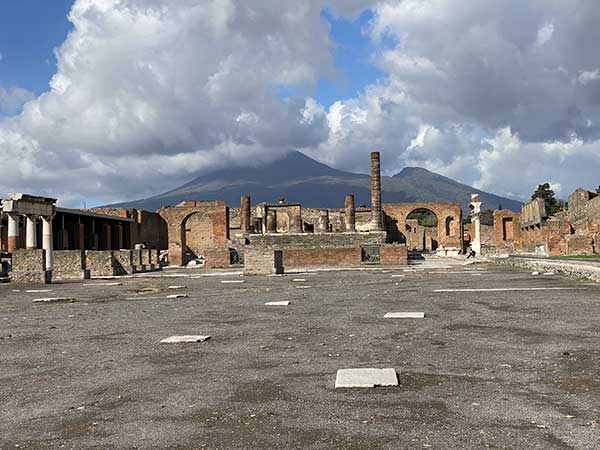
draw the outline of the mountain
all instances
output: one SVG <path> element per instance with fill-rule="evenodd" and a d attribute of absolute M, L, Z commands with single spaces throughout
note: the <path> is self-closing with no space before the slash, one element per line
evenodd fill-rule
<path fill-rule="evenodd" d="M 149 210 L 155 210 L 163 206 L 176 204 L 184 200 L 225 200 L 231 206 L 238 206 L 242 195 L 251 195 L 253 204 L 264 202 L 274 202 L 283 197 L 289 202 L 299 202 L 305 207 L 343 207 L 345 194 L 354 194 L 357 205 L 370 205 L 370 176 L 337 170 L 318 162 L 299 152 L 292 152 L 282 158 L 261 167 L 253 168 L 234 168 L 215 171 L 198 177 L 171 191 L 150 198 L 109 206 L 130 207 Z M 500 204 L 505 209 L 520 210 L 521 202 L 487 193 L 422 168 L 414 167 L 407 167 L 392 177 L 382 177 L 382 199 L 384 203 L 425 201 L 452 202 L 459 202 L 466 212 L 471 193 L 479 193 L 484 208 L 496 209 Z"/>

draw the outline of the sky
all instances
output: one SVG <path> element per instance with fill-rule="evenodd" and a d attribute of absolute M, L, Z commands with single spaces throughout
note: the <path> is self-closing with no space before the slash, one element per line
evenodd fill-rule
<path fill-rule="evenodd" d="M 171 189 L 207 171 L 232 166 L 253 166 L 276 159 L 295 149 L 339 169 L 368 173 L 369 151 L 381 151 L 383 173 L 393 175 L 406 166 L 420 166 L 484 190 L 526 201 L 538 184 L 549 181 L 560 198 L 579 187 L 594 189 L 600 184 L 600 28 L 600 1 L 587 0 L 276 0 L 5 0 L 0 3 L 0 193 L 21 192 L 58 197 L 63 206 L 95 205 L 147 197 Z"/>

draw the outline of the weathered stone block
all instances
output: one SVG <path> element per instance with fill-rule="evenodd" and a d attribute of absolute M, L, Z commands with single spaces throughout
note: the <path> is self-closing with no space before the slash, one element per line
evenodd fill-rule
<path fill-rule="evenodd" d="M 394 244 L 384 244 L 380 246 L 380 263 L 383 265 L 408 265 L 408 250 L 406 245 Z"/>
<path fill-rule="evenodd" d="M 62 250 L 62 251 L 53 251 L 54 260 L 52 277 L 55 281 L 60 280 L 73 280 L 90 279 L 90 272 L 86 269 L 85 252 L 82 250 Z"/>
<path fill-rule="evenodd" d="M 12 265 L 11 280 L 15 283 L 28 283 L 47 284 L 52 282 L 52 271 L 45 271 L 45 251 L 36 249 L 28 250 L 23 249 L 13 250 L 12 257 Z"/>
<path fill-rule="evenodd" d="M 254 247 L 248 247 L 245 249 L 244 270 L 244 275 L 269 275 L 275 273 L 283 273 L 283 256 L 281 251 L 273 250 L 272 248 Z"/>
<path fill-rule="evenodd" d="M 133 250 L 122 250 L 113 252 L 115 269 L 118 275 L 132 274 L 134 273 L 133 260 Z"/>
<path fill-rule="evenodd" d="M 86 262 L 86 268 L 89 269 L 91 276 L 97 277 L 100 276 L 113 276 L 118 275 L 115 265 L 114 252 L 112 251 L 93 251 L 89 250 L 85 252 Z"/>

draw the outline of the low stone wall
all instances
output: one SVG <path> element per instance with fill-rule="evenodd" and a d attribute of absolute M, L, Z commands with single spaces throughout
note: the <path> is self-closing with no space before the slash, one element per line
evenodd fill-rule
<path fill-rule="evenodd" d="M 113 262 L 117 275 L 134 274 L 133 259 L 133 250 L 121 250 L 113 252 L 114 262 Z"/>
<path fill-rule="evenodd" d="M 139 252 L 141 252 L 141 263 L 144 268 L 149 271 L 153 270 L 153 265 L 151 257 L 151 250 L 149 249 L 143 249 Z"/>
<path fill-rule="evenodd" d="M 86 263 L 85 252 L 82 250 L 62 250 L 60 251 L 54 251 L 53 256 L 54 260 L 52 277 L 53 281 L 70 280 L 75 280 L 90 279 L 90 272 L 86 268 Z"/>
<path fill-rule="evenodd" d="M 19 249 L 12 252 L 12 263 L 11 280 L 15 283 L 31 283 L 44 284 L 51 283 L 52 279 L 52 272 L 45 270 L 45 250 L 31 250 Z"/>
<path fill-rule="evenodd" d="M 390 244 L 385 244 L 380 246 L 380 261 L 381 265 L 391 266 L 400 265 L 408 265 L 408 250 L 406 245 Z"/>
<path fill-rule="evenodd" d="M 497 264 L 521 268 L 541 272 L 552 272 L 574 278 L 591 280 L 596 282 L 600 282 L 600 267 L 580 261 L 564 261 L 522 258 L 515 258 L 511 257 L 505 258 L 497 257 L 499 258 L 489 258 Z"/>
<path fill-rule="evenodd" d="M 89 269 L 91 276 L 95 277 L 104 276 L 113 276 L 118 275 L 115 265 L 115 260 L 113 251 L 90 251 L 85 251 L 86 263 L 86 268 Z"/>
<path fill-rule="evenodd" d="M 350 232 L 346 233 L 297 233 L 275 234 L 251 234 L 247 235 L 250 245 L 277 248 L 327 248 L 355 247 L 360 245 L 381 244 L 385 242 L 386 236 L 386 232 L 373 232 L 367 233 Z"/>
<path fill-rule="evenodd" d="M 356 267 L 361 265 L 362 253 L 360 245 L 355 247 L 335 248 L 283 248 L 283 264 L 286 270 L 293 270 L 323 267 Z"/>
<path fill-rule="evenodd" d="M 261 247 L 249 247 L 245 249 L 244 260 L 244 275 L 268 275 L 276 273 L 278 274 L 284 272 L 283 259 L 282 252 L 280 251 L 269 248 Z"/>
<path fill-rule="evenodd" d="M 210 248 L 202 250 L 202 254 L 205 259 L 205 268 L 210 269 L 226 268 L 230 267 L 230 259 L 231 257 L 229 248 Z"/>

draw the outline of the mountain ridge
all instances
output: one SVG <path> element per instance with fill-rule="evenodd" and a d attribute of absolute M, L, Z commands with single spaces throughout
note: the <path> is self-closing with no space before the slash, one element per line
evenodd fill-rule
<path fill-rule="evenodd" d="M 238 206 L 241 195 L 251 195 L 253 203 L 272 202 L 285 197 L 286 201 L 301 203 L 303 207 L 322 208 L 343 207 L 345 194 L 355 194 L 356 204 L 370 205 L 370 176 L 339 170 L 317 161 L 295 150 L 279 159 L 259 167 L 221 169 L 198 176 L 178 187 L 162 194 L 144 199 L 108 205 L 114 207 L 135 207 L 140 209 L 155 210 L 163 206 L 174 205 L 184 200 L 225 200 L 231 206 Z M 504 209 L 518 210 L 522 203 L 518 201 L 482 191 L 420 167 L 406 167 L 393 176 L 382 176 L 382 202 L 387 203 L 420 202 L 458 202 L 467 211 L 471 193 L 479 193 L 484 208 L 496 209 L 500 203 Z"/>

